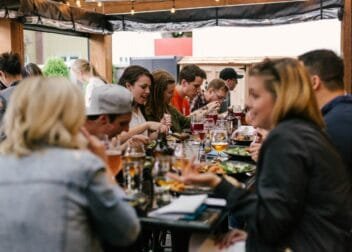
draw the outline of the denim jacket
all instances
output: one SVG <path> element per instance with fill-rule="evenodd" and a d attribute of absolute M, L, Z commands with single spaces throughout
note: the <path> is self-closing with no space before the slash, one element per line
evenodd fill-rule
<path fill-rule="evenodd" d="M 132 243 L 136 238 L 141 228 L 134 209 L 122 200 L 124 193 L 117 185 L 113 185 L 107 181 L 104 165 L 99 159 L 88 151 L 57 148 L 47 148 L 34 152 L 28 156 L 19 158 L 13 155 L 0 155 L 0 251 L 52 252 L 59 251 L 71 251 L 80 252 L 101 251 L 100 241 L 104 240 L 113 245 L 123 246 Z"/>

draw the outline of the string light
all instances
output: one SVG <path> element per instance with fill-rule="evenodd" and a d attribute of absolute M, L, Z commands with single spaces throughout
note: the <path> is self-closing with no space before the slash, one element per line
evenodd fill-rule
<path fill-rule="evenodd" d="M 175 0 L 173 0 L 173 5 L 171 9 L 170 10 L 170 11 L 173 15 L 176 11 L 175 6 Z"/>
<path fill-rule="evenodd" d="M 131 9 L 130 14 L 133 15 L 135 14 L 134 4 L 134 0 L 131 0 Z"/>

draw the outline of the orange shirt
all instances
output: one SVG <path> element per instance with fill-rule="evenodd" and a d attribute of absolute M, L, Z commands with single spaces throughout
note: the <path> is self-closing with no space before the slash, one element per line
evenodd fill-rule
<path fill-rule="evenodd" d="M 182 114 L 186 116 L 188 116 L 190 113 L 190 105 L 189 101 L 186 97 L 184 98 L 181 97 L 175 87 L 174 91 L 173 96 L 171 100 L 171 104 Z"/>

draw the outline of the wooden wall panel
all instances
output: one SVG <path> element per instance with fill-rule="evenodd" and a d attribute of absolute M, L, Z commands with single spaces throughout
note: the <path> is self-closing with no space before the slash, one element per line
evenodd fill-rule
<path fill-rule="evenodd" d="M 20 55 L 22 63 L 24 62 L 24 42 L 23 25 L 9 19 L 0 19 L 0 53 L 13 51 L 11 52 L 16 52 Z"/>
<path fill-rule="evenodd" d="M 90 61 L 94 66 L 99 74 L 109 83 L 113 82 L 112 81 L 112 36 L 110 35 L 91 35 L 89 39 L 89 55 Z"/>

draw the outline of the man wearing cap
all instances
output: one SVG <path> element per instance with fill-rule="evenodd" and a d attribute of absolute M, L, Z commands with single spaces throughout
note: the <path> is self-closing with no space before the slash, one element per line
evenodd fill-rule
<path fill-rule="evenodd" d="M 109 138 L 115 137 L 123 131 L 129 131 L 129 123 L 131 119 L 132 103 L 132 94 L 125 88 L 119 85 L 112 85 L 108 84 L 106 85 L 95 88 L 91 98 L 91 103 L 86 111 L 87 119 L 85 126 L 89 133 L 96 136 L 100 139 L 104 139 L 106 134 Z"/>
<path fill-rule="evenodd" d="M 220 73 L 219 77 L 225 81 L 227 88 L 228 86 L 229 91 L 226 98 L 222 104 L 221 105 L 220 109 L 220 113 L 226 112 L 228 108 L 231 104 L 231 93 L 230 91 L 233 91 L 238 83 L 238 79 L 244 78 L 243 77 L 243 75 L 239 75 L 233 68 L 224 68 Z"/>

